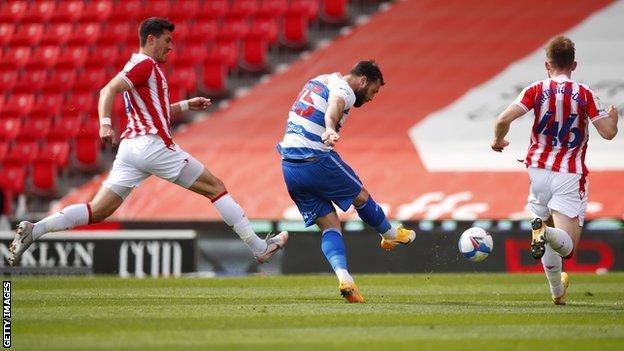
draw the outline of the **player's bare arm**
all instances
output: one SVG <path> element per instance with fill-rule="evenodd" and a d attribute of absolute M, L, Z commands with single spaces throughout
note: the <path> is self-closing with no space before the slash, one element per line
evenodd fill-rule
<path fill-rule="evenodd" d="M 519 106 L 515 104 L 512 104 L 499 115 L 496 122 L 494 131 L 495 135 L 494 140 L 491 144 L 491 149 L 497 152 L 502 152 L 505 147 L 509 145 L 509 142 L 505 140 L 505 137 L 509 131 L 510 126 L 513 121 L 518 118 L 525 114 L 525 111 Z"/>
<path fill-rule="evenodd" d="M 116 138 L 115 133 L 112 127 L 110 118 L 111 114 L 115 95 L 131 89 L 130 85 L 125 80 L 118 76 L 116 76 L 103 88 L 100 91 L 98 106 L 98 110 L 100 121 L 100 127 L 99 134 L 102 141 L 106 144 L 115 145 L 117 141 Z"/>
<path fill-rule="evenodd" d="M 594 125 L 601 137 L 608 140 L 612 140 L 617 134 L 618 130 L 617 125 L 619 116 L 618 115 L 618 111 L 615 106 L 611 105 L 608 110 L 608 116 L 600 119 L 595 122 Z"/>
<path fill-rule="evenodd" d="M 328 101 L 328 106 L 324 117 L 326 129 L 322 136 L 322 141 L 328 146 L 333 146 L 337 143 L 339 139 L 339 135 L 336 130 L 336 127 L 343 113 L 345 105 L 345 101 L 342 97 L 334 95 L 330 95 Z"/>
<path fill-rule="evenodd" d="M 188 110 L 193 111 L 199 111 L 207 109 L 211 104 L 211 100 L 207 98 L 201 97 L 196 97 L 186 100 L 180 101 L 171 105 L 171 110 L 170 108 L 172 118 L 174 118 L 184 111 Z"/>

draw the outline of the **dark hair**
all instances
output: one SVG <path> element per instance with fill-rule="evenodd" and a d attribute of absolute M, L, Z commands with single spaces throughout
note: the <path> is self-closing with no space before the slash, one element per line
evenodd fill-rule
<path fill-rule="evenodd" d="M 546 48 L 546 55 L 548 60 L 555 68 L 562 69 L 568 68 L 574 63 L 575 57 L 575 43 L 568 38 L 564 36 L 557 36 L 549 42 Z"/>
<path fill-rule="evenodd" d="M 149 34 L 159 37 L 166 30 L 173 32 L 175 28 L 175 25 L 166 19 L 157 17 L 152 17 L 142 21 L 139 28 L 139 32 L 140 46 L 144 47 L 147 41 L 147 38 Z"/>
<path fill-rule="evenodd" d="M 365 61 L 360 61 L 351 69 L 350 74 L 357 76 L 365 76 L 368 80 L 370 82 L 380 81 L 381 85 L 385 85 L 384 79 L 379 67 L 374 60 L 369 60 Z"/>

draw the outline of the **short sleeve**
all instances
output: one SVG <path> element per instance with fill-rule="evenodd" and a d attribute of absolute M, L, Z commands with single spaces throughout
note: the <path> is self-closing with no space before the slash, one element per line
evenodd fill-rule
<path fill-rule="evenodd" d="M 514 101 L 513 104 L 515 104 L 522 108 L 526 112 L 527 112 L 534 108 L 536 91 L 536 85 L 531 85 L 531 86 L 524 88 L 522 91 Z"/>
<path fill-rule="evenodd" d="M 145 84 L 152 73 L 154 64 L 150 59 L 145 59 L 140 62 L 127 71 L 120 72 L 119 76 L 127 82 L 132 88 Z"/>
<path fill-rule="evenodd" d="M 345 83 L 343 84 L 338 84 L 330 87 L 330 96 L 333 95 L 341 97 L 345 102 L 345 110 L 352 108 L 355 102 L 356 98 L 354 93 L 352 89 Z"/>
<path fill-rule="evenodd" d="M 585 91 L 587 106 L 586 112 L 589 119 L 594 122 L 609 115 L 604 108 L 598 96 L 588 87 L 586 87 Z"/>

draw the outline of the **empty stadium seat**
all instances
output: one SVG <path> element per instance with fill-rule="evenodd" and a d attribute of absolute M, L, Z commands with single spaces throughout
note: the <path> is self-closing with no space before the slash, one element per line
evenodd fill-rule
<path fill-rule="evenodd" d="M 12 113 L 15 115 L 28 114 L 32 110 L 35 100 L 34 94 L 12 94 L 4 105 L 3 110 L 6 113 Z"/>
<path fill-rule="evenodd" d="M 31 2 L 30 6 L 28 10 L 22 20 L 23 23 L 43 23 L 48 22 L 54 13 L 56 8 L 56 2 L 53 0 L 40 0 Z"/>
<path fill-rule="evenodd" d="M 239 13 L 229 13 L 223 20 L 218 32 L 218 36 L 225 36 L 232 37 L 238 40 L 244 36 L 249 32 L 249 28 L 248 17 Z"/>
<path fill-rule="evenodd" d="M 171 10 L 171 3 L 167 0 L 151 0 L 142 5 L 138 15 L 139 16 L 135 19 L 140 22 L 147 18 L 152 17 L 167 17 Z"/>
<path fill-rule="evenodd" d="M 74 159 L 78 168 L 85 169 L 94 169 L 99 166 L 100 156 L 100 146 L 101 144 L 99 136 L 99 123 L 96 118 L 83 123 L 75 139 Z"/>
<path fill-rule="evenodd" d="M 251 33 L 261 33 L 266 40 L 270 44 L 274 44 L 277 42 L 278 34 L 278 18 L 274 16 L 268 15 L 257 15 L 253 20 L 251 26 Z"/>
<path fill-rule="evenodd" d="M 47 69 L 54 68 L 58 61 L 61 54 L 60 46 L 56 45 L 48 45 L 44 46 L 39 46 L 33 53 L 30 57 L 28 64 L 27 63 L 26 68 L 29 72 L 33 70 L 40 69 Z"/>
<path fill-rule="evenodd" d="M 211 94 L 223 94 L 227 89 L 227 66 L 224 60 L 218 56 L 212 56 L 208 57 L 204 62 L 203 67 L 203 78 L 202 83 L 207 92 Z"/>
<path fill-rule="evenodd" d="M 188 29 L 190 29 L 188 35 L 184 39 L 185 42 L 200 43 L 206 44 L 215 39 L 219 26 L 217 20 L 203 20 L 197 22 Z"/>
<path fill-rule="evenodd" d="M 47 139 L 48 143 L 52 142 L 63 141 L 68 141 L 74 139 L 79 133 L 82 122 L 82 117 L 78 113 L 72 114 L 66 113 L 62 113 L 59 118 L 54 121 L 52 128 L 49 134 Z"/>
<path fill-rule="evenodd" d="M 55 156 L 51 150 L 47 149 L 43 149 L 38 151 L 31 164 L 31 176 L 32 192 L 38 195 L 52 195 L 55 193 L 57 186 L 57 166 Z"/>
<path fill-rule="evenodd" d="M 74 92 L 96 92 L 102 89 L 106 85 L 107 81 L 107 76 L 106 71 L 100 68 L 93 67 L 92 69 L 87 69 L 80 75 L 80 79 L 77 80 L 74 86 Z"/>
<path fill-rule="evenodd" d="M 43 34 L 43 35 L 38 45 L 55 45 L 60 46 L 66 44 L 73 30 L 73 26 L 69 23 L 57 23 L 53 24 L 50 24 Z"/>
<path fill-rule="evenodd" d="M 169 11 L 168 18 L 176 24 L 175 32 L 178 32 L 178 25 L 190 19 L 194 19 L 196 15 L 200 12 L 200 2 L 198 1 L 177 0 L 173 0 L 170 12 Z"/>
<path fill-rule="evenodd" d="M 5 71 L 0 71 L 0 85 L 2 86 L 3 90 L 7 92 L 11 92 L 16 84 L 17 84 L 18 78 L 18 72 L 14 70 L 10 70 Z M 0 109 L 1 111 L 1 106 Z"/>
<path fill-rule="evenodd" d="M 290 9 L 285 12 L 282 21 L 279 36 L 280 43 L 287 47 L 296 48 L 300 48 L 305 47 L 308 43 L 308 16 L 300 9 Z"/>
<path fill-rule="evenodd" d="M 36 100 L 31 110 L 35 114 L 46 114 L 49 116 L 54 116 L 58 114 L 61 110 L 63 106 L 64 97 L 61 92 L 55 92 L 51 93 L 45 93 L 40 95 Z"/>
<path fill-rule="evenodd" d="M 70 36 L 68 41 L 68 45 L 90 45 L 98 41 L 100 34 L 100 24 L 96 22 L 90 23 L 82 23 L 76 26 L 76 27 Z"/>
<path fill-rule="evenodd" d="M 189 42 L 181 49 L 176 49 L 175 64 L 176 66 L 185 67 L 189 67 L 194 66 L 204 61 L 207 56 L 208 52 L 208 48 L 205 43 L 197 42 Z"/>
<path fill-rule="evenodd" d="M 98 40 L 98 45 L 106 44 L 111 45 L 117 45 L 120 43 L 124 43 L 132 38 L 137 39 L 137 33 L 135 28 L 134 31 L 131 23 L 126 21 L 115 21 L 107 24 L 105 28 L 103 28 L 102 32 Z"/>
<path fill-rule="evenodd" d="M 65 22 L 72 23 L 80 19 L 83 13 L 85 5 L 85 1 L 81 0 L 64 0 L 59 3 L 52 16 L 50 19 L 51 22 Z"/>
<path fill-rule="evenodd" d="M 141 0 L 125 0 L 119 2 L 115 4 L 113 9 L 114 17 L 115 21 L 120 22 L 126 22 L 130 24 L 138 20 L 138 16 L 139 16 L 141 12 L 142 4 Z"/>
<path fill-rule="evenodd" d="M 88 48 L 85 46 L 78 45 L 80 46 L 72 46 L 66 47 L 60 56 L 56 64 L 57 67 L 66 68 L 77 68 L 83 66 L 87 58 L 88 52 Z"/>
<path fill-rule="evenodd" d="M 52 159 L 58 168 L 62 170 L 68 167 L 69 163 L 70 143 L 66 140 L 62 140 L 48 139 L 47 143 L 42 146 L 42 150 L 48 150 L 52 155 Z"/>
<path fill-rule="evenodd" d="M 234 14 L 238 16 L 245 17 L 251 17 L 255 15 L 259 11 L 260 5 L 261 0 L 239 0 L 232 2 L 228 12 L 230 15 Z"/>
<path fill-rule="evenodd" d="M 2 179 L 6 179 L 9 187 L 9 191 L 13 194 L 20 194 L 24 192 L 25 185 L 25 181 L 27 174 L 27 170 L 26 166 L 5 164 L 3 162 L 3 166 L 0 172 L 0 176 Z"/>
<path fill-rule="evenodd" d="M 309 21 L 314 21 L 318 18 L 319 10 L 319 0 L 291 0 L 289 7 L 290 8 L 298 11 L 301 10 L 303 11 Z"/>
<path fill-rule="evenodd" d="M 0 22 L 5 23 L 17 23 L 21 21 L 27 13 L 28 9 L 28 1 L 7 1 L 2 4 L 0 8 Z"/>
<path fill-rule="evenodd" d="M 47 138 L 48 134 L 49 134 L 52 122 L 52 116 L 46 114 L 42 114 L 35 118 L 32 117 L 27 119 L 22 125 L 22 127 L 17 139 L 30 140 L 41 140 Z"/>
<path fill-rule="evenodd" d="M 95 91 L 83 91 L 81 92 L 74 92 L 70 98 L 67 101 L 66 105 L 68 109 L 86 112 L 92 111 L 93 109 L 97 108 L 97 103 L 95 99 Z"/>
<path fill-rule="evenodd" d="M 219 56 L 225 63 L 228 69 L 232 69 L 236 67 L 238 58 L 238 39 L 235 37 L 227 33 L 220 33 L 215 40 L 213 45 L 209 51 L 209 56 Z"/>
<path fill-rule="evenodd" d="M 11 46 L 36 46 L 39 42 L 42 37 L 44 30 L 44 25 L 40 23 L 27 23 L 19 26 L 13 36 L 11 40 Z"/>
<path fill-rule="evenodd" d="M 78 19 L 82 22 L 98 22 L 103 23 L 107 21 L 111 15 L 113 8 L 113 0 L 93 0 L 88 2 L 86 6 L 80 19 Z"/>
<path fill-rule="evenodd" d="M 241 41 L 241 48 L 239 60 L 239 66 L 244 69 L 250 71 L 261 71 L 267 67 L 267 42 L 262 33 L 254 32 L 245 36 Z"/>
<path fill-rule="evenodd" d="M 22 72 L 21 76 L 19 80 L 13 87 L 13 94 L 35 93 L 39 91 L 47 81 L 48 75 L 46 68 L 38 69 L 34 68 L 26 72 Z"/>
<path fill-rule="evenodd" d="M 219 19 L 225 16 L 229 9 L 229 0 L 213 0 L 211 1 L 206 1 L 202 3 L 200 11 L 195 15 L 197 23 L 207 19 Z"/>
<path fill-rule="evenodd" d="M 320 10 L 320 16 L 323 21 L 330 23 L 343 23 L 348 20 L 347 11 L 347 0 L 322 0 Z"/>
<path fill-rule="evenodd" d="M 1 47 L 10 43 L 13 36 L 16 30 L 16 25 L 13 23 L 6 23 L 0 22 L 0 49 L 2 48 Z"/>
<path fill-rule="evenodd" d="M 0 69 L 19 69 L 25 66 L 29 62 L 32 51 L 29 46 L 20 46 L 16 47 L 14 46 L 9 50 L 5 50 L 4 55 L 0 49 Z"/>
<path fill-rule="evenodd" d="M 77 71 L 72 68 L 58 68 L 50 77 L 50 79 L 45 82 L 42 88 L 42 92 L 45 94 L 63 93 L 72 90 L 77 79 Z"/>
<path fill-rule="evenodd" d="M 0 141 L 5 142 L 12 142 L 17 136 L 20 132 L 22 123 L 21 118 L 15 117 L 10 117 L 6 118 L 0 118 Z"/>
<path fill-rule="evenodd" d="M 284 13 L 288 7 L 288 0 L 263 0 L 258 12 L 257 11 L 257 15 L 264 16 L 270 15 L 274 17 L 278 17 L 284 14 Z"/>
<path fill-rule="evenodd" d="M 192 92 L 196 90 L 197 86 L 197 75 L 194 66 L 182 67 L 176 66 L 168 75 L 167 81 L 169 86 L 171 87 L 173 86 L 180 87 L 187 92 Z M 173 99 L 170 101 L 175 102 Z M 202 61 L 205 60 L 205 56 Z"/>

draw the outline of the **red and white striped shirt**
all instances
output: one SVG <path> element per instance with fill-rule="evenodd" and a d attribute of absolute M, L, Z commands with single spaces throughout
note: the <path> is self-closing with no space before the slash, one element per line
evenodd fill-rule
<path fill-rule="evenodd" d="M 526 111 L 534 110 L 534 120 L 528 152 L 524 162 L 529 167 L 536 167 L 564 173 L 588 174 L 585 164 L 585 159 L 588 137 L 588 121 L 594 122 L 608 115 L 602 106 L 599 99 L 587 85 L 573 81 L 564 75 L 555 77 L 536 82 L 525 88 L 514 102 Z"/>
<path fill-rule="evenodd" d="M 146 55 L 134 53 L 119 75 L 123 79 L 130 85 L 131 89 L 123 93 L 128 120 L 127 129 L 122 133 L 121 138 L 131 138 L 138 135 L 155 134 L 159 135 L 167 147 L 173 146 L 170 124 L 170 107 L 168 87 L 166 79 L 160 67 L 153 59 Z"/>

